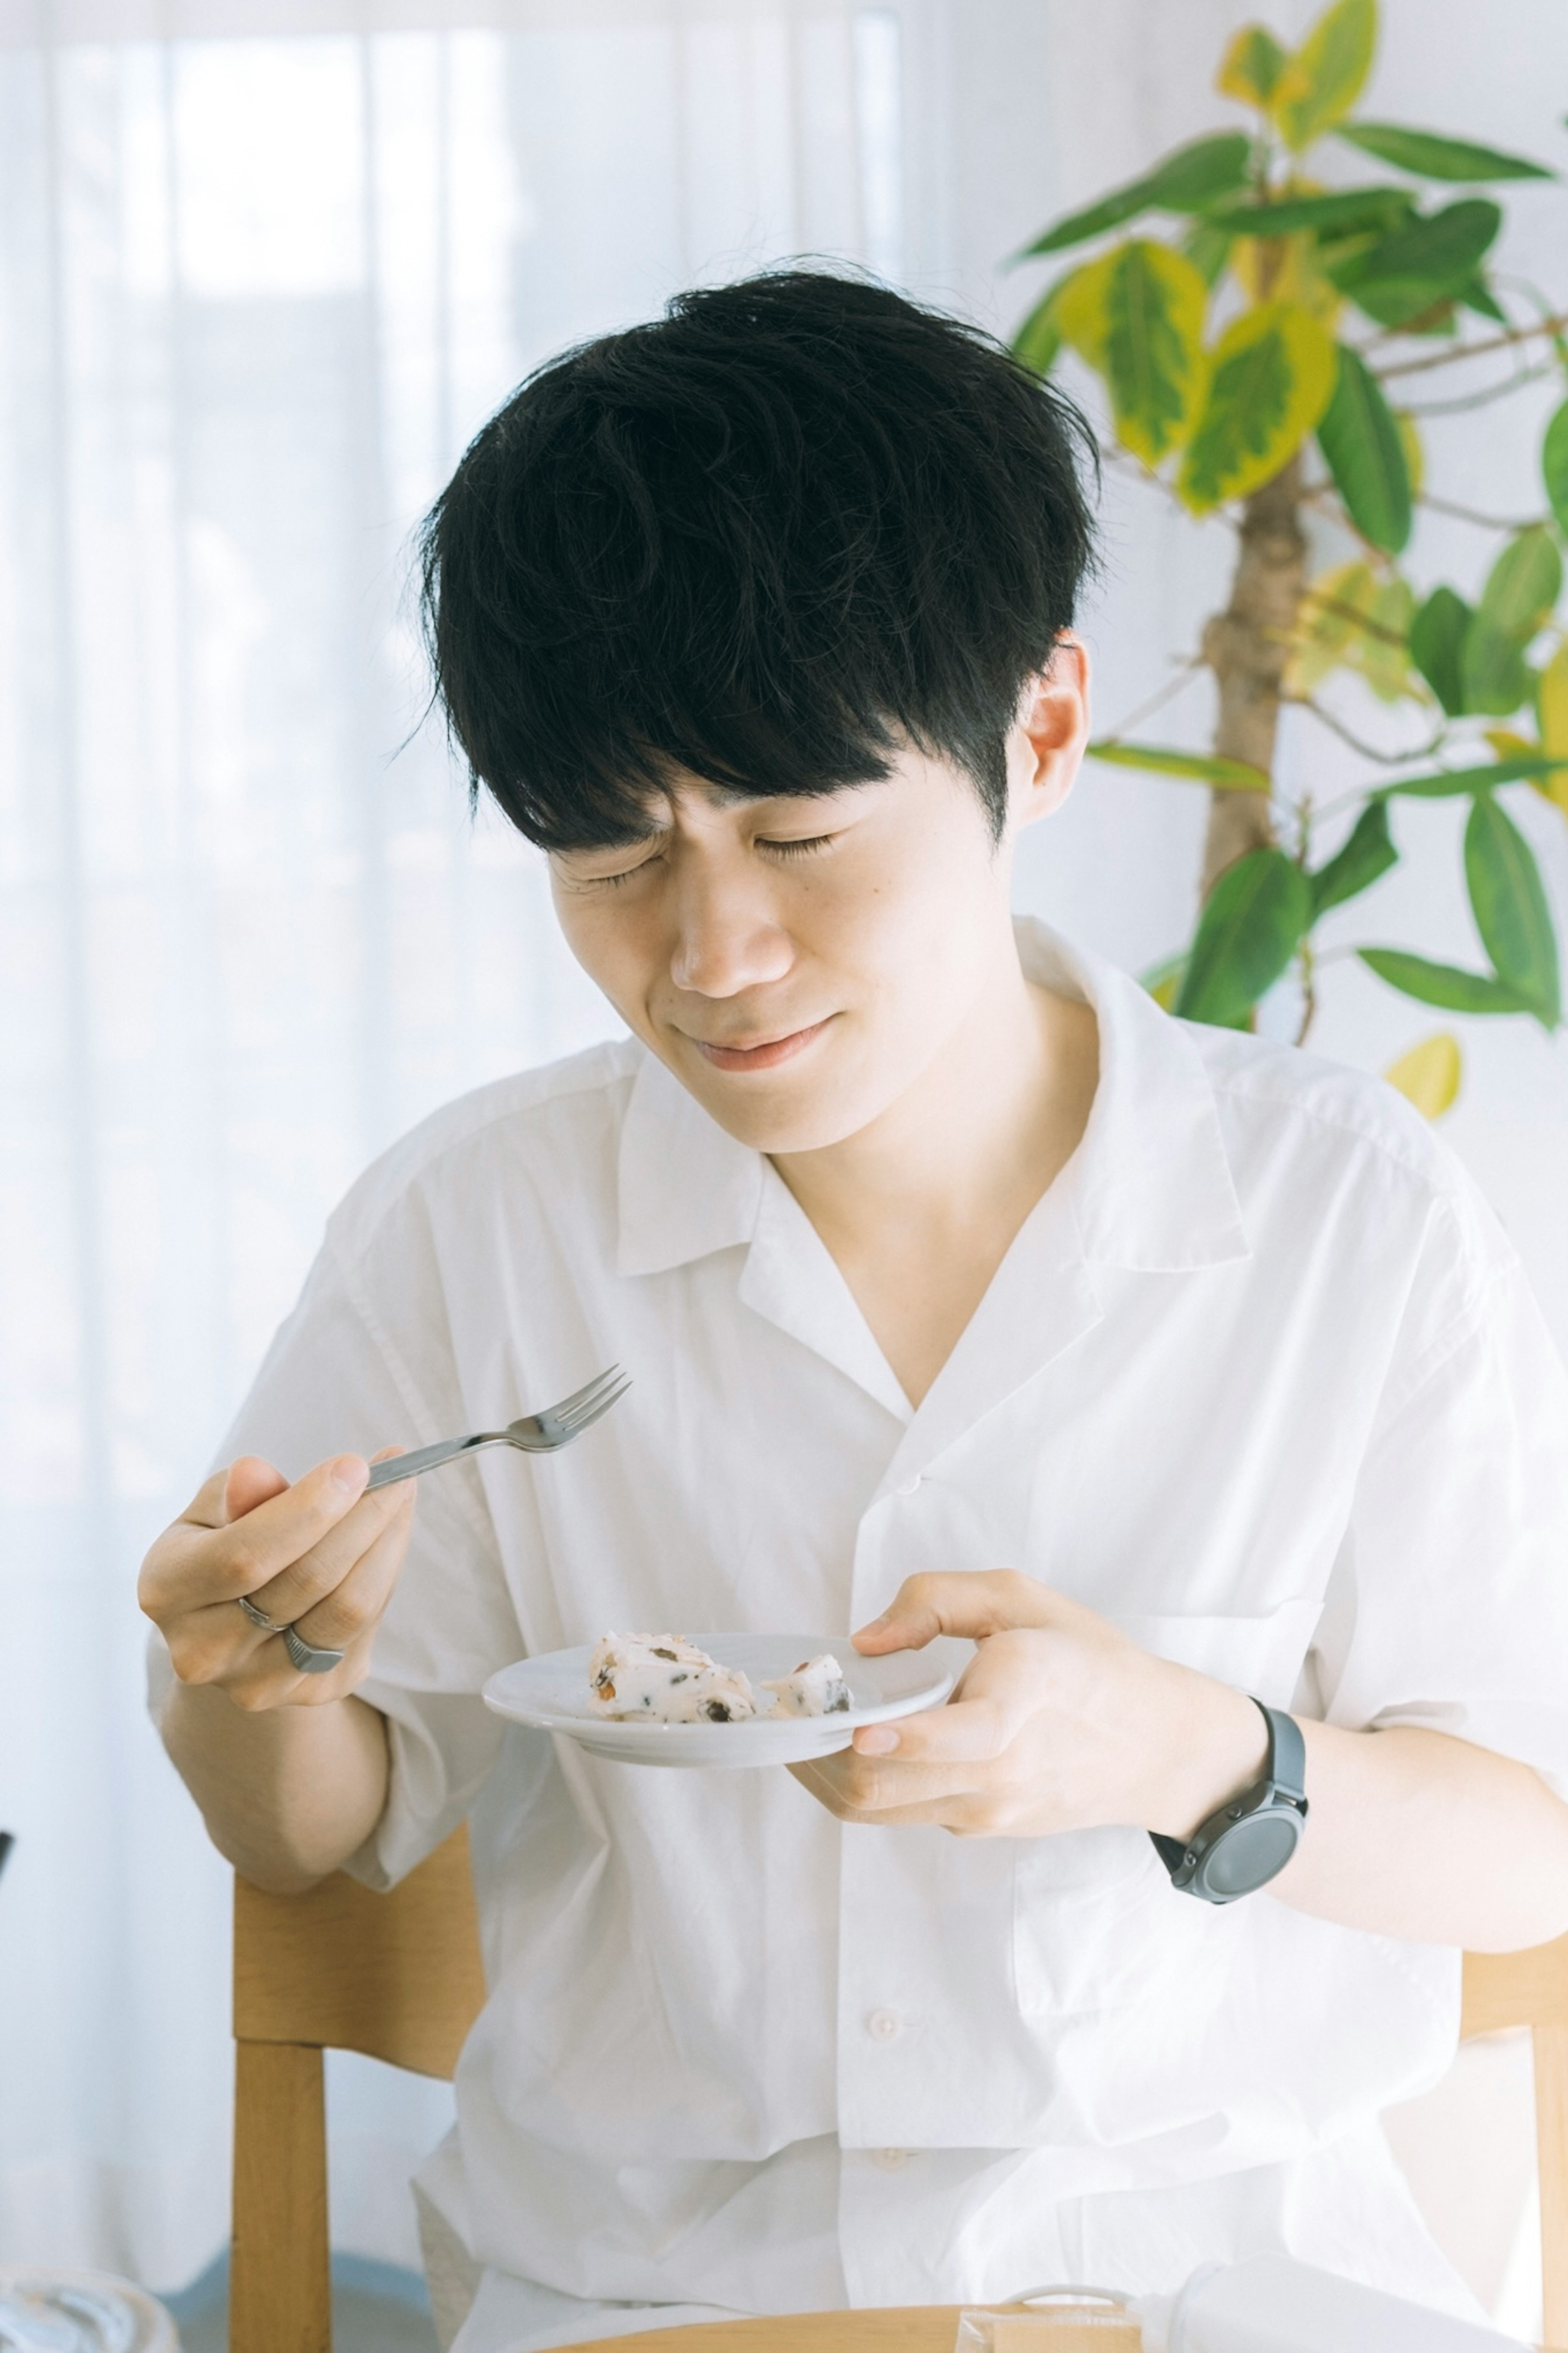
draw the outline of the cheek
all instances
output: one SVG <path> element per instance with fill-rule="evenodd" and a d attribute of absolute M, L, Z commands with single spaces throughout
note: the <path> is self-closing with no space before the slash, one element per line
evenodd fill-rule
<path fill-rule="evenodd" d="M 566 893 L 554 886 L 552 897 L 562 933 L 574 959 L 633 1027 L 632 1013 L 645 993 L 647 978 L 658 950 L 647 935 L 650 927 L 633 904 L 616 904 L 616 893 L 591 899 Z"/>

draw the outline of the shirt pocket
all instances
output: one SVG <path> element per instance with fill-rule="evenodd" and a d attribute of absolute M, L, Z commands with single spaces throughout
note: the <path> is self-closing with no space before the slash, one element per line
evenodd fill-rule
<path fill-rule="evenodd" d="M 1104 1611 L 1107 1620 L 1142 1650 L 1237 1688 L 1277 1708 L 1289 1709 L 1323 1606 L 1321 1595 L 1292 1598 L 1262 1615 L 1161 1615 Z"/>

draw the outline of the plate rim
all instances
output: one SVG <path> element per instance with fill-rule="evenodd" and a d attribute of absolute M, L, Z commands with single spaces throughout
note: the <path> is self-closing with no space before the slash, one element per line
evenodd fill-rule
<path fill-rule="evenodd" d="M 801 1733 L 813 1725 L 850 1735 L 861 1726 L 889 1721 L 945 1703 L 959 1678 L 959 1664 L 938 1670 L 933 1660 L 931 1680 L 916 1693 L 873 1705 L 816 1717 L 758 1718 L 733 1725 L 672 1723 L 666 1719 L 624 1718 L 502 1704 L 494 1691 L 500 1679 L 517 1667 L 579 1655 L 585 1661 L 596 1645 L 589 1641 L 511 1662 L 488 1677 L 480 1694 L 485 1705 L 504 1720 L 576 1739 L 584 1732 L 623 1742 L 663 1737 L 668 1734 L 740 1736 L 792 1727 Z M 736 1639 L 797 1640 L 785 1630 L 778 1636 L 742 1629 L 686 1637 L 706 1650 L 712 1641 Z M 853 1648 L 848 1637 L 812 1637 L 802 1639 Z"/>

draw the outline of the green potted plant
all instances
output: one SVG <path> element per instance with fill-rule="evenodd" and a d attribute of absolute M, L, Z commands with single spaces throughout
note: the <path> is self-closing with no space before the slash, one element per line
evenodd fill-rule
<path fill-rule="evenodd" d="M 1472 581 L 1415 581 L 1401 567 L 1419 501 L 1465 515 L 1426 482 L 1420 417 L 1438 371 L 1483 359 L 1499 373 L 1462 396 L 1486 430 L 1492 404 L 1548 368 L 1568 372 L 1568 316 L 1537 290 L 1500 285 L 1489 268 L 1508 184 L 1555 176 L 1544 164 L 1451 136 L 1356 115 L 1376 45 L 1377 0 L 1335 0 L 1292 53 L 1262 24 L 1237 33 L 1221 59 L 1215 87 L 1248 118 L 1165 154 L 1145 174 L 1047 228 L 1019 259 L 1074 253 L 1017 330 L 1016 350 L 1042 375 L 1073 353 L 1100 378 L 1108 414 L 1107 455 L 1155 482 L 1194 519 L 1228 515 L 1238 537 L 1228 606 L 1202 627 L 1197 649 L 1171 685 L 1206 669 L 1216 690 L 1212 752 L 1194 753 L 1111 733 L 1091 746 L 1094 756 L 1207 786 L 1212 793 L 1199 908 L 1191 939 L 1149 981 L 1164 1003 L 1201 1021 L 1247 1026 L 1262 996 L 1295 967 L 1305 1038 L 1319 1004 L 1318 923 L 1388 873 L 1423 800 L 1465 799 L 1464 873 L 1481 951 L 1440 963 L 1371 939 L 1353 951 L 1383 982 L 1426 1005 L 1466 1015 L 1524 1016 L 1555 1030 L 1563 1018 L 1557 940 L 1536 860 L 1508 804 L 1519 792 L 1542 792 L 1568 816 L 1568 639 L 1558 619 L 1568 518 L 1568 400 L 1552 416 L 1542 450 L 1540 514 L 1494 525 Z M 1279 712 L 1297 704 L 1357 748 L 1363 781 L 1329 804 L 1279 792 L 1275 773 Z M 1361 742 L 1333 703 L 1344 674 L 1410 715 L 1415 741 L 1402 755 Z M 1388 1074 L 1433 1115 L 1450 1103 L 1460 1081 L 1458 1041 L 1439 1032 Z M 1326 518 L 1334 560 L 1311 573 L 1306 521 Z M 1316 176 L 1319 155 L 1338 158 L 1336 185 Z"/>

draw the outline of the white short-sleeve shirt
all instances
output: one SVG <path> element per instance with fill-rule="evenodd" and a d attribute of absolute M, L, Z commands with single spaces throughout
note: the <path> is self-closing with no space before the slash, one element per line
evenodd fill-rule
<path fill-rule="evenodd" d="M 393 1769 L 386 1815 L 353 1867 L 375 1885 L 396 1880 L 470 1812 L 489 1994 L 458 2073 L 458 2128 L 429 2183 L 480 2264 L 580 2296 L 763 2310 L 998 2296 L 1075 2260 L 1155 2287 L 1257 2237 L 1427 2294 L 1415 2224 L 1366 2138 L 1370 2118 L 1442 2072 L 1457 2035 L 1458 1956 L 1330 1926 L 1262 1895 L 1220 1910 L 1177 1894 L 1139 1826 L 1011 1841 L 837 1825 L 786 1772 L 658 1772 L 619 1766 L 487 1714 L 478 1694 L 497 1667 L 620 1627 L 851 1630 L 914 1571 L 1020 1568 L 1099 1610 L 1152 1651 L 1338 1725 L 1424 1724 L 1519 1757 L 1568 1785 L 1568 1386 L 1510 1249 L 1452 1157 L 1389 1089 L 1291 1050 L 1171 1020 L 1126 976 L 1021 923 L 1030 976 L 1091 1003 L 1100 1026 L 1100 1082 L 1081 1146 L 1026 1222 L 941 1377 L 913 1412 L 830 1256 L 768 1161 L 730 1138 L 631 1040 L 491 1086 L 437 1114 L 374 1166 L 348 1196 L 228 1442 L 298 1472 L 326 1453 L 499 1426 L 619 1362 L 636 1385 L 612 1414 L 556 1458 L 495 1452 L 424 1481 L 411 1551 L 363 1694 L 390 1718 Z"/>

